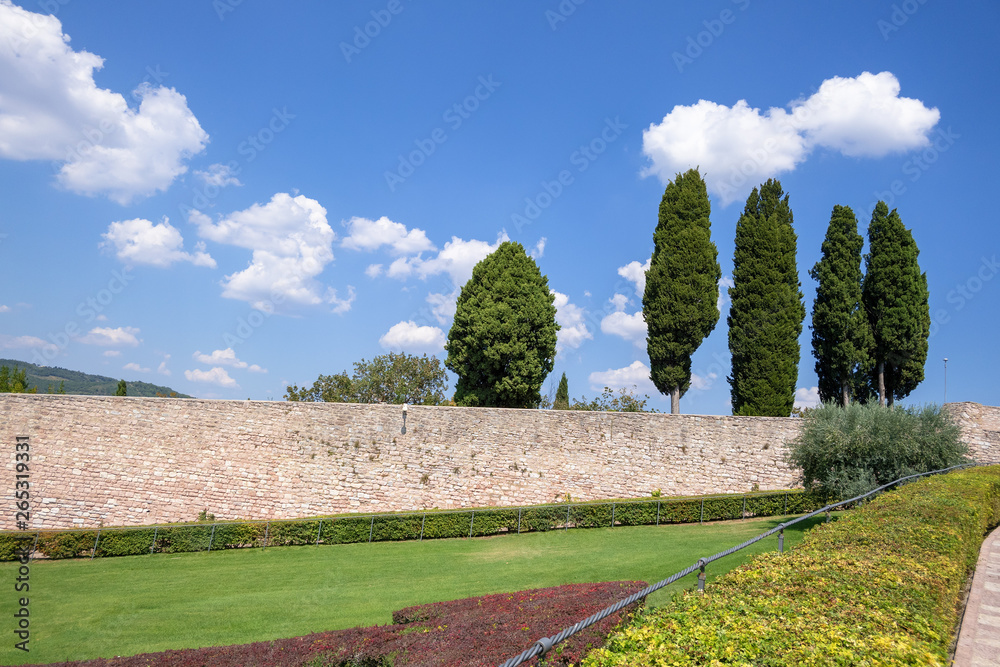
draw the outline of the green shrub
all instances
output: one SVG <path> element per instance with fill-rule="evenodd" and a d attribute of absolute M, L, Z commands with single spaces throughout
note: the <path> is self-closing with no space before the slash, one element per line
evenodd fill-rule
<path fill-rule="evenodd" d="M 887 493 L 833 523 L 819 524 L 796 549 L 786 554 L 767 553 L 717 579 L 704 593 L 683 592 L 661 607 L 639 615 L 634 623 L 612 635 L 604 648 L 591 653 L 581 664 L 585 667 L 641 667 L 649 665 L 768 665 L 774 667 L 806 665 L 947 665 L 949 647 L 957 624 L 962 586 L 975 563 L 984 534 L 1000 521 L 1000 465 L 923 479 Z"/>
<path fill-rule="evenodd" d="M 941 469 L 966 462 L 967 447 L 961 442 L 959 429 L 939 407 L 933 405 L 920 408 L 882 407 L 874 403 L 860 404 L 855 403 L 845 408 L 832 404 L 826 404 L 805 414 L 802 433 L 791 445 L 788 458 L 792 465 L 802 470 L 802 482 L 806 489 L 816 489 L 837 498 L 850 498 L 902 477 L 917 473 Z"/>

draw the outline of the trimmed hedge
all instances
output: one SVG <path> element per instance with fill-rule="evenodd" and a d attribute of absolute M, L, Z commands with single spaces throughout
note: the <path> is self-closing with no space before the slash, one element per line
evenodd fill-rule
<path fill-rule="evenodd" d="M 662 607 L 642 614 L 634 623 L 612 635 L 604 648 L 592 652 L 582 663 L 584 667 L 664 665 L 947 665 L 949 649 L 958 619 L 961 589 L 975 563 L 985 533 L 1000 522 L 1000 465 L 942 475 L 912 483 L 881 496 L 834 523 L 822 524 L 811 531 L 797 548 L 787 554 L 767 553 L 717 579 L 704 593 L 684 592 Z"/>
<path fill-rule="evenodd" d="M 182 524 L 154 527 L 125 528 L 119 527 L 65 531 L 40 531 L 36 551 L 51 559 L 137 555 L 156 553 L 177 553 L 252 547 L 350 543 L 486 536 L 507 533 L 547 531 L 557 529 L 648 525 L 736 519 L 745 517 L 803 513 L 821 507 L 827 501 L 820 494 L 796 491 L 683 499 L 655 499 L 515 508 L 491 508 L 398 515 L 389 514 L 262 522 L 231 522 Z M 31 548 L 36 532 L 0 532 L 0 561 L 14 560 L 17 547 Z"/>

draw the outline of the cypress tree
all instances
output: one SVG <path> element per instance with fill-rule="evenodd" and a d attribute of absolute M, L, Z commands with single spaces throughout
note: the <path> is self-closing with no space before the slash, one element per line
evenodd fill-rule
<path fill-rule="evenodd" d="M 569 402 L 568 381 L 565 373 L 563 373 L 560 380 L 556 393 L 553 405 L 553 409 L 560 410 L 569 410 Z"/>
<path fill-rule="evenodd" d="M 873 344 L 871 330 L 862 303 L 862 276 L 861 267 L 863 238 L 857 231 L 857 220 L 851 208 L 837 205 L 833 209 L 826 236 L 822 246 L 822 257 L 809 273 L 818 282 L 812 315 L 812 342 L 820 399 L 824 402 L 834 401 L 843 406 L 849 405 L 852 397 L 864 401 L 867 397 L 867 376 L 863 374 L 870 368 L 869 352 Z"/>
<path fill-rule="evenodd" d="M 463 286 L 458 299 L 454 321 L 448 337 L 446 366 L 458 375 L 455 397 L 457 405 L 524 408 L 536 408 L 541 400 L 540 389 L 545 378 L 553 368 L 558 326 L 555 319 L 554 295 L 550 292 L 547 280 L 519 242 L 505 242 L 475 266 L 471 279 Z"/>
<path fill-rule="evenodd" d="M 718 284 L 721 274 L 716 247 L 710 238 L 710 204 L 705 183 L 697 169 L 692 169 L 668 183 L 660 204 L 658 223 L 653 235 L 654 248 L 646 278 L 643 300 L 643 313 L 647 328 L 647 348 L 651 370 L 650 377 L 659 391 L 671 397 L 671 414 L 680 413 L 679 402 L 690 386 L 692 355 L 718 323 Z"/>
<path fill-rule="evenodd" d="M 805 314 L 796 261 L 796 236 L 788 197 L 777 180 L 770 179 L 759 188 L 755 188 L 749 197 L 736 229 L 733 276 L 734 287 L 730 288 L 731 305 L 728 319 L 732 369 L 728 380 L 731 386 L 732 409 L 734 415 L 789 416 L 793 406 L 800 350 L 798 340 Z"/>
<path fill-rule="evenodd" d="M 880 200 L 874 209 L 868 232 L 869 252 L 866 256 L 866 270 L 862 288 L 863 301 L 874 339 L 873 357 L 874 365 L 869 380 L 882 405 L 892 405 L 894 400 L 906 397 L 924 379 L 924 366 L 927 357 L 930 320 L 926 273 L 921 273 L 917 259 L 919 252 L 911 232 L 904 227 L 896 209 L 889 212 L 886 204 Z"/>
<path fill-rule="evenodd" d="M 123 396 L 121 397 L 127 396 L 127 385 L 125 380 L 121 379 L 118 383 L 114 396 Z"/>

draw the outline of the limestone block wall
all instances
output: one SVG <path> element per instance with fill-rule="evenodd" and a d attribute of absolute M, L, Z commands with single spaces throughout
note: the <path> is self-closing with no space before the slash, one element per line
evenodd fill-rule
<path fill-rule="evenodd" d="M 16 437 L 30 438 L 31 528 L 145 524 L 192 520 L 204 509 L 223 519 L 277 519 L 337 513 L 530 504 L 564 500 L 567 494 L 578 500 L 648 496 L 656 488 L 666 495 L 714 493 L 795 487 L 797 474 L 784 461 L 785 444 L 799 434 L 799 419 L 410 406 L 404 435 L 401 405 L 378 405 L 0 394 L 0 494 L 4 500 L 0 529 L 15 529 L 14 501 Z M 955 403 L 975 456 L 1000 463 L 1000 408 Z"/>

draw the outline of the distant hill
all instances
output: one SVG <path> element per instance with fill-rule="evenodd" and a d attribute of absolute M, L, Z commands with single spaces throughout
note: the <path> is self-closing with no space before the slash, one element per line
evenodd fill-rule
<path fill-rule="evenodd" d="M 29 387 L 37 387 L 38 393 L 57 392 L 62 381 L 65 394 L 88 395 L 114 395 L 118 384 L 118 379 L 104 376 L 88 374 L 58 367 L 40 366 L 27 362 L 9 359 L 0 359 L 0 366 L 7 366 L 12 369 L 25 369 Z M 144 382 L 127 381 L 127 396 L 152 397 L 160 395 L 182 398 L 191 398 L 191 396 L 174 392 L 171 388 Z"/>

